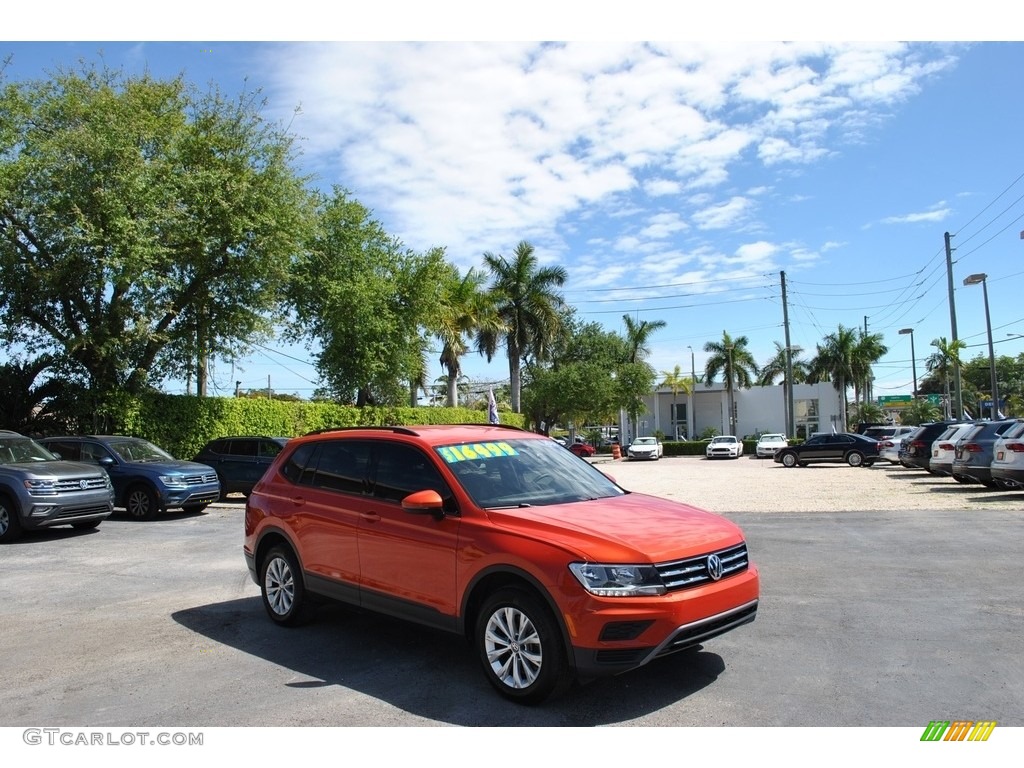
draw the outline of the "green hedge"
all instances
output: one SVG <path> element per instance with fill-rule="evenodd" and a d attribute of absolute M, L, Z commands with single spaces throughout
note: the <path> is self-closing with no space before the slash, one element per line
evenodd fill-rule
<path fill-rule="evenodd" d="M 323 402 L 287 401 L 253 398 L 221 398 L 153 393 L 139 398 L 122 398 L 108 406 L 117 410 L 111 413 L 117 425 L 116 433 L 142 437 L 160 446 L 176 457 L 190 459 L 210 439 L 234 435 L 256 435 L 292 437 L 323 429 L 358 426 L 384 426 L 467 423 L 487 423 L 486 411 L 461 408 L 427 407 L 355 407 Z M 503 425 L 522 427 L 525 421 L 522 414 L 502 412 L 500 418 Z"/>

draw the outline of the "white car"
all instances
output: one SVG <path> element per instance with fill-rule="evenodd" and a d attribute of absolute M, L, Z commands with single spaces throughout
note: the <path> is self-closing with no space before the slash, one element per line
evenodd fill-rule
<path fill-rule="evenodd" d="M 952 424 L 931 443 L 931 457 L 929 463 L 929 473 L 938 475 L 952 476 L 952 467 L 955 456 L 955 450 L 957 441 L 976 425 L 971 422 Z"/>
<path fill-rule="evenodd" d="M 743 453 L 743 442 L 736 437 L 729 435 L 717 436 L 713 438 L 706 448 L 706 458 L 739 458 Z"/>
<path fill-rule="evenodd" d="M 1004 489 L 1019 489 L 1024 487 L 1024 421 L 1008 429 L 1003 435 L 997 438 L 993 448 L 993 458 L 990 466 L 992 478 L 998 486 Z"/>
<path fill-rule="evenodd" d="M 630 459 L 642 459 L 657 460 L 663 456 L 664 450 L 662 443 L 655 437 L 637 437 L 632 441 L 627 450 L 627 457 Z"/>
<path fill-rule="evenodd" d="M 788 440 L 785 435 L 777 433 L 770 433 L 759 436 L 756 446 L 756 454 L 758 458 L 773 458 L 776 452 L 782 448 L 788 447 Z"/>

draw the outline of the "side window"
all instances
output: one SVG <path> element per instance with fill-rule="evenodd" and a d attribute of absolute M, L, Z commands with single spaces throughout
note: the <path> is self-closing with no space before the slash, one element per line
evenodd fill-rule
<path fill-rule="evenodd" d="M 355 441 L 334 440 L 321 443 L 316 465 L 316 471 L 312 484 L 320 488 L 351 493 L 363 493 L 366 487 L 365 479 L 366 453 L 360 449 L 363 444 Z"/>
<path fill-rule="evenodd" d="M 233 440 L 230 446 L 230 455 L 237 457 L 250 458 L 257 456 L 257 441 L 253 440 Z"/>
<path fill-rule="evenodd" d="M 209 453 L 222 455 L 228 453 L 229 450 L 227 441 L 223 440 L 216 440 L 209 443 L 208 450 Z"/>
<path fill-rule="evenodd" d="M 110 456 L 109 452 L 102 446 L 94 443 L 80 443 L 81 455 L 81 459 L 85 461 L 98 462 L 99 460 Z"/>
<path fill-rule="evenodd" d="M 314 443 L 308 443 L 295 450 L 282 467 L 282 474 L 293 483 L 311 485 L 315 466 L 313 462 L 318 444 Z"/>
<path fill-rule="evenodd" d="M 280 443 L 270 440 L 260 440 L 258 446 L 258 456 L 262 458 L 271 458 L 276 457 L 283 447 Z"/>
<path fill-rule="evenodd" d="M 77 461 L 82 460 L 82 458 L 79 444 L 75 442 L 51 441 L 46 444 L 47 450 L 60 454 L 62 460 Z"/>
<path fill-rule="evenodd" d="M 436 490 L 444 499 L 449 492 L 440 474 L 428 456 L 413 446 L 387 441 L 378 441 L 375 446 L 370 478 L 374 496 L 387 500 L 398 502 L 411 493 L 423 490 Z"/>

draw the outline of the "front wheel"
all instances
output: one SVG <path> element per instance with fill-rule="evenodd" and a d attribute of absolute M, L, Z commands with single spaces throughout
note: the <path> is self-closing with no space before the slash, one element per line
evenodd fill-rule
<path fill-rule="evenodd" d="M 860 467 L 864 462 L 864 455 L 857 451 L 852 451 L 847 455 L 846 460 L 849 466 L 854 467 Z"/>
<path fill-rule="evenodd" d="M 791 468 L 795 467 L 798 462 L 796 455 L 791 453 L 787 453 L 782 456 L 781 461 L 784 467 Z"/>
<path fill-rule="evenodd" d="M 21 537 L 22 529 L 17 509 L 13 504 L 6 499 L 0 497 L 0 543 L 7 543 L 12 542 Z"/>
<path fill-rule="evenodd" d="M 148 487 L 143 485 L 136 485 L 129 489 L 125 499 L 125 508 L 132 517 L 143 520 L 151 520 L 155 518 L 159 509 L 159 502 L 156 493 Z"/>
<path fill-rule="evenodd" d="M 503 696 L 518 703 L 535 704 L 568 687 L 571 677 L 560 632 L 550 613 L 537 597 L 521 589 L 509 588 L 500 590 L 484 600 L 475 627 L 475 642 L 478 654 L 488 680 Z"/>

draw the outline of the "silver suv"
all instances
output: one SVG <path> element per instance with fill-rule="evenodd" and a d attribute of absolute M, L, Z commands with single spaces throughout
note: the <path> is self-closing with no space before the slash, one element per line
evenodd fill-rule
<path fill-rule="evenodd" d="M 20 537 L 23 531 L 65 525 L 80 529 L 94 528 L 112 514 L 114 501 L 112 486 L 105 472 L 96 466 L 61 460 L 33 440 L 15 432 L 0 429 L 0 543 L 8 543 Z"/>

